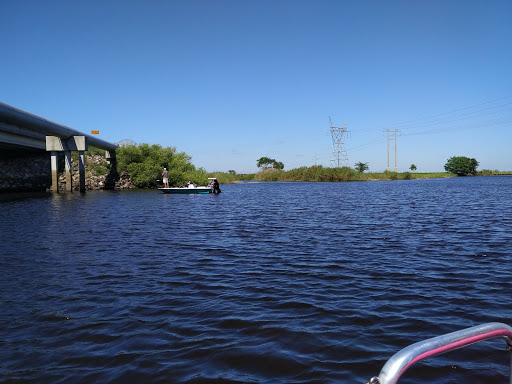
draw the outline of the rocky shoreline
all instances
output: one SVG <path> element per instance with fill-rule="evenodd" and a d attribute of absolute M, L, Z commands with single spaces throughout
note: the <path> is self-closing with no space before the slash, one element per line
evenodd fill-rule
<path fill-rule="evenodd" d="M 51 186 L 51 171 L 50 156 L 46 152 L 20 156 L 6 156 L 0 160 L 0 193 L 27 192 L 35 192 L 48 191 Z M 136 188 L 127 172 L 119 173 L 113 169 L 103 155 L 92 155 L 85 155 L 85 174 L 86 190 L 113 190 L 132 189 Z M 78 191 L 79 189 L 79 177 L 78 162 L 73 159 L 72 166 L 72 189 Z M 61 158 L 58 165 L 59 173 L 59 190 L 64 191 L 66 187 L 66 180 L 64 172 L 64 160 Z"/>
<path fill-rule="evenodd" d="M 128 173 L 124 171 L 120 174 L 111 170 L 110 165 L 103 155 L 86 155 L 85 158 L 85 178 L 86 190 L 100 190 L 104 189 L 108 190 L 117 189 L 133 189 L 137 187 L 132 182 Z M 77 162 L 73 162 L 72 173 L 72 190 L 79 190 L 79 172 Z M 59 174 L 59 190 L 65 190 L 66 184 L 65 174 L 63 172 Z"/>

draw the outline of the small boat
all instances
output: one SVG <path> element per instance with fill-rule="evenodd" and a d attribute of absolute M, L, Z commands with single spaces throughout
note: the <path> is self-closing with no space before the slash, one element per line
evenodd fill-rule
<path fill-rule="evenodd" d="M 163 193 L 172 194 L 205 194 L 212 193 L 212 188 L 208 186 L 205 186 L 201 187 L 175 187 L 163 188 L 159 188 L 157 189 L 163 192 Z"/>
<path fill-rule="evenodd" d="M 208 178 L 210 181 L 207 186 L 197 186 L 192 183 L 190 183 L 187 185 L 179 187 L 157 188 L 164 193 L 169 194 L 202 194 L 217 193 L 221 193 L 220 188 L 218 188 L 218 183 L 217 178 Z M 217 187 L 214 187 L 216 183 Z"/>
<path fill-rule="evenodd" d="M 512 350 L 512 327 L 502 323 L 488 323 L 457 331 L 415 343 L 403 349 L 390 358 L 383 367 L 378 377 L 373 377 L 368 384 L 395 384 L 403 373 L 411 366 L 420 360 L 463 347 L 482 341 L 498 337 L 503 337 L 507 343 L 507 347 L 506 351 L 510 354 Z M 510 381 L 512 384 L 512 372 Z"/>

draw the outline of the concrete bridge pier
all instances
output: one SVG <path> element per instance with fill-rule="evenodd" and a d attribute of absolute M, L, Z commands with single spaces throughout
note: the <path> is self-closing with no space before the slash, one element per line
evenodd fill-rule
<path fill-rule="evenodd" d="M 85 192 L 86 188 L 85 187 L 85 153 L 86 152 L 78 150 L 79 158 L 79 178 L 80 192 Z"/>
<path fill-rule="evenodd" d="M 85 192 L 85 156 L 84 152 L 88 149 L 87 141 L 85 136 L 75 136 L 65 139 L 60 138 L 56 136 L 46 136 L 46 150 L 51 152 L 52 182 L 52 192 L 58 192 L 58 185 L 57 152 L 64 152 L 65 160 L 66 191 L 72 191 L 72 164 L 71 151 L 79 151 L 79 168 L 80 192 Z"/>
<path fill-rule="evenodd" d="M 66 186 L 66 191 L 68 192 L 72 192 L 72 164 L 71 151 L 67 150 L 64 151 L 65 164 L 65 168 Z"/>
<path fill-rule="evenodd" d="M 51 188 L 52 192 L 58 192 L 58 166 L 57 151 L 51 151 L 51 169 L 52 181 Z"/>

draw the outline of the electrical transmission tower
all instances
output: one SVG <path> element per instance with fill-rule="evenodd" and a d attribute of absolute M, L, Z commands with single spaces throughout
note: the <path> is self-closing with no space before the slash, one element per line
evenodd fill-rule
<path fill-rule="evenodd" d="M 397 163 L 397 133 L 401 131 L 397 130 L 396 128 L 394 131 L 394 137 L 395 143 L 394 147 L 395 159 L 395 164 L 394 171 L 397 172 L 398 172 Z M 387 129 L 387 166 L 386 170 L 389 171 L 390 171 L 389 159 L 389 135 L 390 131 L 391 130 Z"/>
<path fill-rule="evenodd" d="M 336 127 L 333 123 L 330 117 L 329 117 L 331 133 L 332 137 L 333 145 L 333 149 L 331 162 L 334 162 L 339 169 L 342 166 L 348 166 L 348 158 L 347 153 L 345 149 L 345 139 L 347 136 L 348 131 L 346 127 L 346 123 L 343 127 Z"/>

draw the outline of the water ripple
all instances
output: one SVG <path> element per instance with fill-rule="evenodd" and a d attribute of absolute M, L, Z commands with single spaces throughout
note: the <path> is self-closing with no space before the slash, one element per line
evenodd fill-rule
<path fill-rule="evenodd" d="M 455 178 L 457 179 L 358 183 L 256 183 L 224 186 L 221 196 L 160 195 L 154 191 L 90 192 L 86 195 L 66 194 L 0 202 L 0 269 L 4 275 L 0 290 L 0 380 L 45 383 L 93 382 L 214 383 L 319 383 L 364 382 L 378 373 L 387 359 L 400 349 L 416 341 L 485 322 L 498 321 L 512 325 L 509 294 L 512 283 L 508 265 L 512 255 L 512 178 L 500 177 Z M 403 376 L 403 383 L 505 382 L 509 366 L 502 341 L 491 341 L 419 363 Z"/>

